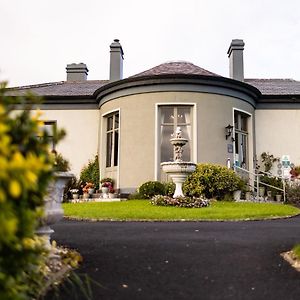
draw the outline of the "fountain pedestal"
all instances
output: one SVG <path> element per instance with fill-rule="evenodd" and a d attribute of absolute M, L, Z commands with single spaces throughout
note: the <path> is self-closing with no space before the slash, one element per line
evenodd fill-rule
<path fill-rule="evenodd" d="M 194 172 L 196 168 L 196 164 L 192 162 L 186 162 L 182 160 L 182 155 L 183 151 L 182 147 L 189 141 L 181 136 L 181 130 L 178 126 L 174 137 L 169 140 L 174 147 L 174 162 L 165 162 L 161 163 L 162 169 L 165 173 L 169 175 L 176 186 L 174 195 L 172 196 L 175 197 L 184 196 L 182 189 L 182 185 L 190 173 Z"/>

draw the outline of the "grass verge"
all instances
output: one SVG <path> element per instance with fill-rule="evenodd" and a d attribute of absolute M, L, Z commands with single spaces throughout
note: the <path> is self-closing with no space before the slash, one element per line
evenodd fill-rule
<path fill-rule="evenodd" d="M 300 213 L 300 209 L 289 205 L 274 204 L 266 203 L 260 203 L 212 202 L 211 206 L 204 208 L 186 208 L 170 207 L 154 206 L 147 200 L 130 200 L 128 201 L 103 203 L 99 202 L 75 203 L 67 203 L 63 204 L 65 216 L 81 219 L 111 220 L 130 221 L 138 221 L 136 220 L 147 221 L 207 221 L 246 220 L 255 220 L 276 218 L 293 216 Z"/>

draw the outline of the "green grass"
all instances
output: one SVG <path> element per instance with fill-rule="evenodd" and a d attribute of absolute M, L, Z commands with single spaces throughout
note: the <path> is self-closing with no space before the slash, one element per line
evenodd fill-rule
<path fill-rule="evenodd" d="M 253 220 L 292 216 L 300 213 L 298 208 L 288 205 L 261 203 L 257 203 L 213 202 L 210 207 L 202 208 L 188 208 L 168 207 L 154 206 L 147 200 L 130 200 L 129 201 L 102 203 L 98 202 L 78 203 L 67 203 L 63 204 L 65 215 L 70 217 L 91 219 L 104 220 L 147 220 L 151 221 L 155 220 L 166 221 L 192 220 L 196 221 L 207 220 Z"/>

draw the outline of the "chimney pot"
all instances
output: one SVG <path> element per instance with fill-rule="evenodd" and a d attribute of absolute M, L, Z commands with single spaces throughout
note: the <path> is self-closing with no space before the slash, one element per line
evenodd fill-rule
<path fill-rule="evenodd" d="M 68 64 L 66 68 L 67 72 L 67 81 L 83 81 L 87 80 L 88 70 L 86 64 L 82 63 L 77 63 L 79 64 L 73 63 L 72 64 Z"/>
<path fill-rule="evenodd" d="M 235 79 L 240 81 L 244 81 L 244 71 L 243 54 L 244 46 L 245 44 L 242 39 L 233 39 L 227 52 L 229 59 L 229 74 L 230 78 Z"/>

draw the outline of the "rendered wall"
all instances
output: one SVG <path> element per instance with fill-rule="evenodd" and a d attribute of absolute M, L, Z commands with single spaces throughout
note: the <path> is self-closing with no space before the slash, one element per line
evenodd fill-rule
<path fill-rule="evenodd" d="M 121 97 L 107 102 L 102 105 L 100 111 L 100 115 L 104 115 L 117 109 L 120 109 L 120 140 L 119 167 L 115 176 L 119 181 L 119 188 L 128 190 L 134 189 L 145 181 L 157 179 L 156 172 L 159 168 L 159 163 L 156 159 L 157 152 L 156 145 L 156 129 L 158 134 L 159 129 L 156 126 L 156 112 L 157 104 L 175 104 L 194 103 L 196 120 L 193 121 L 195 133 L 197 141 L 196 149 L 195 162 L 208 162 L 226 165 L 228 156 L 233 160 L 233 154 L 227 152 L 227 145 L 232 142 L 225 139 L 225 128 L 229 123 L 233 125 L 233 108 L 237 108 L 247 112 L 253 115 L 254 111 L 253 107 L 244 101 L 233 97 L 213 94 L 194 92 L 157 92 L 151 93 L 139 94 Z M 253 146 L 253 131 L 251 126 L 249 133 L 249 144 L 251 159 L 250 163 L 252 168 Z M 105 132 L 102 132 L 100 148 L 100 156 L 105 155 Z M 101 176 L 112 175 L 105 172 L 105 166 L 102 162 L 101 169 Z"/>
<path fill-rule="evenodd" d="M 290 161 L 299 166 L 300 162 L 300 141 L 299 137 L 300 127 L 300 110 L 287 110 L 289 109 L 273 110 L 262 109 L 260 110 L 256 110 L 255 114 L 256 118 L 256 130 L 257 134 L 256 141 L 256 146 L 258 158 L 262 152 L 268 152 L 276 157 L 280 157 L 283 155 L 290 155 Z"/>
<path fill-rule="evenodd" d="M 58 127 L 66 130 L 67 135 L 58 145 L 56 149 L 60 153 L 67 159 L 69 160 L 71 167 L 71 171 L 78 176 L 83 166 L 87 164 L 88 160 L 93 159 L 97 153 L 98 147 L 99 117 L 99 112 L 97 109 L 93 110 L 82 109 L 84 110 L 75 109 L 77 110 L 42 110 L 42 120 L 57 121 Z"/>

